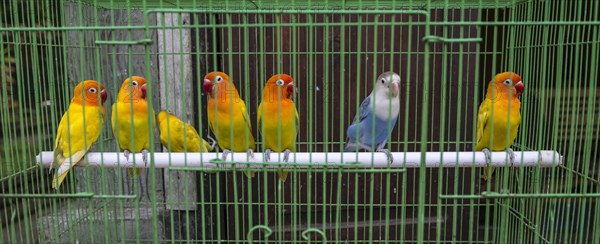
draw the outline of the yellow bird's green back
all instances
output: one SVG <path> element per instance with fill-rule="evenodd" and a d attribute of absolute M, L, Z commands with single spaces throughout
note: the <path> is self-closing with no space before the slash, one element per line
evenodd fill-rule
<path fill-rule="evenodd" d="M 212 145 L 200 137 L 194 127 L 182 121 L 175 116 L 165 111 L 161 111 L 158 115 L 157 118 L 160 134 L 160 140 L 163 146 L 167 147 L 170 152 L 207 152 L 213 150 Z"/>

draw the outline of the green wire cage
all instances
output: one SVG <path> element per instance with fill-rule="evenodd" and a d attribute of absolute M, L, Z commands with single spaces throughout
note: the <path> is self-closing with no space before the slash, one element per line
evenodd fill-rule
<path fill-rule="evenodd" d="M 540 243 L 600 243 L 600 168 L 600 81 L 600 1 L 590 0 L 431 0 L 375 1 L 177 0 L 163 1 L 141 0 L 7 0 L 0 7 L 0 99 L 0 242 L 7 243 Z M 125 162 L 111 129 L 111 113 L 123 80 L 135 75 L 147 78 L 147 98 L 155 112 L 167 109 L 192 125 L 208 141 L 207 97 L 202 91 L 203 76 L 216 70 L 228 73 L 244 101 L 256 140 L 255 161 L 238 152 L 223 162 L 220 148 L 204 153 L 169 153 L 160 143 L 158 130 L 150 129 L 149 164 L 142 164 L 137 153 Z M 60 119 L 67 110 L 77 83 L 90 79 L 100 81 L 108 92 L 104 127 L 86 159 L 73 168 L 58 190 L 52 189 L 52 174 L 48 172 Z M 475 151 L 478 108 L 495 73 L 514 71 L 522 77 L 527 90 L 521 97 L 521 123 L 513 148 L 519 160 L 509 165 L 505 152 L 493 152 L 496 170 L 492 180 L 482 180 L 483 153 Z M 344 153 L 346 131 L 364 98 L 370 94 L 378 74 L 391 70 L 400 75 L 400 115 L 385 147 L 395 155 L 393 164 L 376 164 L 386 158 L 379 152 Z M 271 163 L 263 162 L 264 142 L 256 119 L 265 81 L 274 74 L 291 74 L 298 92 L 292 97 L 299 112 L 296 147 L 287 166 L 290 175 L 285 183 L 277 179 L 282 154 L 275 153 Z M 244 169 L 251 165 L 256 177 L 245 177 Z M 131 167 L 142 167 L 140 176 L 127 172 Z M 234 135 L 249 140 L 249 135 Z"/>

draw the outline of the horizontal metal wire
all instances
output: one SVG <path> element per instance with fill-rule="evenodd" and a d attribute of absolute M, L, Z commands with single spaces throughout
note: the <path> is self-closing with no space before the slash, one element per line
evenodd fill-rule
<path fill-rule="evenodd" d="M 245 27 L 325 27 L 362 26 L 426 26 L 424 25 L 436 26 L 524 26 L 600 26 L 600 21 L 539 21 L 541 22 L 509 21 L 504 22 L 496 21 L 455 21 L 451 22 L 441 21 L 425 22 L 421 21 L 407 22 L 375 22 L 365 21 L 363 22 L 346 22 L 342 23 L 338 22 L 322 23 L 323 22 L 301 23 L 243 23 L 238 24 L 234 23 L 224 24 L 192 24 L 181 27 L 169 27 L 152 25 L 146 26 L 142 25 L 120 26 L 73 26 L 51 27 L 0 27 L 0 31 L 51 31 L 74 30 L 89 31 L 104 30 L 133 30 L 156 29 L 166 30 L 171 29 L 200 28 L 222 28 Z"/>

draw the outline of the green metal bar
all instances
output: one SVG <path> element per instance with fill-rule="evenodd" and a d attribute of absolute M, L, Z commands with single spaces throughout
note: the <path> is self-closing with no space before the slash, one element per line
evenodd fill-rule
<path fill-rule="evenodd" d="M 59 199 L 66 198 L 81 198 L 104 199 L 133 199 L 137 198 L 137 195 L 97 195 L 92 192 L 77 192 L 79 193 L 67 194 L 63 193 L 41 194 L 15 194 L 17 193 L 9 194 L 0 194 L 0 198 L 25 198 L 29 199 L 34 198 L 38 198 L 42 199 L 49 198 L 55 198 Z"/>
<path fill-rule="evenodd" d="M 243 35 L 243 39 L 248 41 L 244 41 L 243 63 L 245 72 L 244 73 L 244 84 L 247 88 L 251 87 L 250 79 L 250 61 L 249 57 L 250 43 L 249 31 L 248 27 L 244 27 L 242 31 Z M 247 187 L 248 201 L 248 205 L 250 206 L 254 205 L 253 192 L 254 187 L 252 178 L 246 180 Z M 253 208 L 249 206 L 247 216 L 248 216 L 247 221 L 243 222 L 244 227 L 248 226 L 249 227 L 254 225 L 253 215 L 254 216 Z M 246 144 L 249 145 L 249 138 L 253 132 L 252 130 L 248 130 L 245 134 L 246 140 Z M 250 89 L 244 89 L 244 98 L 251 98 Z M 242 19 L 244 24 L 248 24 L 248 14 L 243 14 Z M 246 110 L 250 112 L 249 104 L 250 103 L 246 103 Z M 249 240 L 251 239 L 247 238 Z"/>
<path fill-rule="evenodd" d="M 368 241 L 373 243 L 374 237 L 374 218 L 375 212 L 374 206 L 375 198 L 373 195 L 369 198 L 368 217 L 368 221 L 369 225 L 368 232 Z M 378 44 L 378 30 L 377 25 L 379 21 L 379 14 L 374 16 L 375 21 L 374 26 L 375 27 L 372 33 L 373 50 L 377 50 Z M 375 133 L 376 121 L 375 123 L 376 116 L 371 116 L 372 124 L 370 129 L 372 135 L 376 134 Z M 373 53 L 372 69 L 377 71 L 377 53 Z M 375 191 L 375 181 L 371 180 L 369 183 L 369 191 L 372 195 Z M 371 100 L 373 103 L 373 108 L 377 108 L 377 93 L 373 93 L 373 99 Z M 377 79 L 377 74 L 374 74 L 374 77 L 369 77 L 370 83 L 375 86 Z M 375 145 L 375 137 L 373 136 L 371 138 L 371 145 Z M 371 164 L 373 161 L 374 153 L 371 153 Z M 368 47 L 369 43 L 370 38 L 365 41 Z M 358 143 L 359 139 L 357 136 L 356 140 Z M 374 177 L 373 173 L 369 177 Z"/>
<path fill-rule="evenodd" d="M 151 39 L 142 39 L 140 40 L 133 40 L 129 41 L 123 40 L 124 41 L 112 40 L 96 40 L 95 43 L 97 45 L 152 45 L 152 43 L 153 43 Z"/>
<path fill-rule="evenodd" d="M 417 241 L 417 242 L 424 243 L 425 225 L 424 221 L 425 219 L 425 209 L 424 204 L 426 201 L 426 185 L 427 187 L 426 176 L 427 171 L 426 164 L 426 159 L 427 145 L 423 142 L 428 141 L 427 132 L 429 127 L 428 123 L 429 119 L 429 71 L 429 60 L 430 58 L 428 53 L 430 49 L 430 43 L 426 43 L 424 46 L 423 70 L 424 70 L 423 75 L 422 85 L 421 116 L 420 139 L 422 142 L 420 145 L 421 159 L 421 164 L 419 170 L 419 179 L 418 202 L 420 203 L 418 209 Z M 430 15 L 426 15 L 426 23 L 424 31 L 425 35 L 429 35 L 431 27 L 429 24 L 430 20 Z M 431 0 L 427 0 L 427 12 L 431 12 Z"/>
<path fill-rule="evenodd" d="M 361 54 L 362 44 L 362 34 L 363 30 L 362 26 L 358 26 L 356 32 L 358 37 L 356 41 L 357 47 L 356 70 L 357 70 L 356 79 L 354 83 L 355 93 L 355 97 L 360 98 L 361 70 L 362 60 L 361 56 L 364 54 Z M 353 199 L 360 199 L 359 192 L 360 194 L 359 182 L 359 175 L 355 173 L 354 178 L 355 183 Z M 359 216 L 359 207 L 358 201 L 355 201 L 353 206 L 354 214 L 353 219 L 358 222 Z M 358 239 L 359 232 L 358 225 L 355 225 L 353 229 L 354 236 L 354 240 Z M 356 99 L 354 103 L 356 108 L 353 114 L 358 114 L 360 106 L 360 100 Z M 358 22 L 363 22 L 363 15 L 358 15 Z"/>
<path fill-rule="evenodd" d="M 429 35 L 422 38 L 423 43 L 424 42 L 433 43 L 439 43 L 437 42 L 446 43 L 464 43 L 466 44 L 472 42 L 481 42 L 484 40 L 481 38 L 447 38 L 433 35 Z"/>
<path fill-rule="evenodd" d="M 299 176 L 298 175 L 295 170 L 292 174 L 292 187 L 291 191 L 292 197 L 292 202 L 298 202 L 299 188 L 300 181 L 297 180 Z M 292 50 L 298 50 L 298 27 L 294 26 L 292 30 L 291 38 L 289 40 L 291 43 Z M 299 74 L 298 69 L 298 59 L 296 53 L 292 53 L 292 60 L 291 75 L 297 79 Z M 291 211 L 292 211 L 291 221 L 292 223 L 292 228 L 297 229 L 298 227 L 299 214 L 298 207 L 294 206 Z M 299 136 L 300 131 L 298 131 L 295 136 L 294 142 L 296 142 L 295 147 L 297 152 Z M 298 233 L 294 231 L 292 234 L 292 241 L 298 241 Z M 298 19 L 296 15 L 292 15 L 290 16 L 292 23 L 297 23 Z M 298 96 L 294 93 L 293 98 L 297 105 Z M 299 126 L 294 119 L 296 129 Z M 294 155 L 294 163 L 297 159 Z M 285 53 L 282 50 L 281 54 Z M 299 84 L 296 85 L 300 88 Z"/>
<path fill-rule="evenodd" d="M 436 26 L 503 26 L 507 27 L 512 26 L 600 26 L 600 21 L 561 21 L 519 22 L 515 21 L 497 22 L 474 21 L 470 22 L 462 22 L 434 22 L 430 23 L 422 22 L 413 22 L 409 24 L 405 22 L 389 23 L 380 23 L 381 26 L 423 26 L 428 25 L 433 27 Z M 15 31 L 77 31 L 120 30 L 134 30 L 147 29 L 143 26 L 120 26 L 114 25 L 109 27 L 105 26 L 89 26 L 83 27 L 79 26 L 59 27 L 10 27 L 0 28 L 0 31 L 14 32 Z M 204 25 L 189 25 L 190 28 L 214 28 L 235 27 L 273 27 L 280 26 L 282 27 L 289 26 L 371 26 L 375 23 L 366 21 L 364 22 L 336 23 L 331 23 L 327 24 L 323 23 L 286 23 L 276 24 L 272 23 L 254 24 L 234 24 L 228 25 L 224 24 Z M 148 29 L 162 29 L 161 27 L 153 26 L 149 26 Z M 370 14 L 368 13 L 355 13 L 358 14 Z M 353 14 L 351 11 L 347 14 Z"/>
<path fill-rule="evenodd" d="M 286 14 L 306 14 L 310 15 L 315 14 L 331 14 L 333 10 L 325 9 L 311 9 L 309 10 L 284 8 L 280 9 L 233 9 L 229 8 L 216 10 L 214 9 L 185 9 L 163 8 L 158 8 L 156 9 L 149 9 L 144 11 L 145 15 L 156 12 L 186 13 L 198 13 L 221 14 L 273 14 L 277 15 Z M 339 10 L 335 10 L 335 14 L 420 14 L 428 16 L 430 13 L 429 11 L 419 10 L 397 9 L 357 9 L 349 10 L 341 9 Z"/>
<path fill-rule="evenodd" d="M 403 168 L 394 169 L 380 168 L 344 168 L 343 171 L 346 172 L 351 172 L 374 173 L 403 173 L 408 171 Z M 199 167 L 195 168 L 177 167 L 171 167 L 167 169 L 173 170 L 186 171 L 207 171 L 214 172 L 212 171 L 219 172 L 230 172 L 237 171 L 233 168 L 207 168 Z M 310 172 L 314 171 L 314 168 L 295 168 L 289 172 Z M 334 172 L 338 172 L 341 168 L 337 168 L 320 168 L 319 171 Z M 277 166 L 276 167 L 268 168 L 261 169 L 261 171 L 270 172 L 274 172 L 278 170 Z"/>
<path fill-rule="evenodd" d="M 313 181 L 309 180 L 307 183 L 307 213 L 306 220 L 308 228 L 311 228 L 313 223 L 313 214 L 312 210 L 313 208 L 312 204 L 313 200 Z M 313 41 L 315 37 L 315 28 L 316 24 L 314 20 L 314 14 L 307 14 L 307 22 L 310 24 L 308 28 L 307 42 L 309 43 L 308 48 L 309 51 L 313 52 L 315 45 Z M 314 112 L 315 108 L 315 98 L 314 89 L 309 89 L 308 93 L 308 97 L 309 111 L 308 121 L 315 121 L 315 117 Z M 315 148 L 313 143 L 314 139 L 315 132 L 313 123 L 310 123 L 308 127 L 308 142 L 309 140 L 308 151 L 313 152 Z M 308 74 L 314 74 L 315 67 L 311 64 L 308 68 Z M 308 61 L 309 59 L 309 63 L 315 63 L 315 55 L 309 54 Z M 311 166 L 307 172 L 309 179 L 314 173 Z M 315 87 L 315 82 L 312 78 L 307 87 Z M 309 160 L 312 160 L 312 154 L 309 158 Z M 309 5 L 313 3 L 310 1 Z"/>
<path fill-rule="evenodd" d="M 529 193 L 517 194 L 509 193 L 483 192 L 482 191 L 481 195 L 439 195 L 439 198 L 444 199 L 510 199 L 529 198 L 533 199 L 540 198 L 547 198 L 551 199 L 558 198 L 564 198 L 568 199 L 575 198 L 600 198 L 600 193 L 575 193 L 571 194 L 567 193 L 541 193 L 543 194 Z"/>

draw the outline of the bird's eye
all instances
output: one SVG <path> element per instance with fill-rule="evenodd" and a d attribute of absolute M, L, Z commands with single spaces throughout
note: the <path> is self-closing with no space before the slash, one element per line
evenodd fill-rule
<path fill-rule="evenodd" d="M 513 82 L 509 79 L 508 79 L 504 81 L 504 84 L 509 85 L 513 84 L 511 83 Z"/>
<path fill-rule="evenodd" d="M 97 89 L 95 88 L 90 88 L 87 90 L 91 93 L 96 93 L 97 91 Z"/>
<path fill-rule="evenodd" d="M 380 81 L 383 85 L 385 83 L 385 79 L 381 79 Z"/>
<path fill-rule="evenodd" d="M 280 79 L 276 81 L 276 85 L 281 86 L 285 85 L 284 84 L 284 81 L 281 79 Z"/>
<path fill-rule="evenodd" d="M 216 83 L 220 83 L 223 79 L 221 76 L 216 76 L 215 81 Z"/>
<path fill-rule="evenodd" d="M 136 81 L 132 81 L 132 85 L 135 86 L 139 85 L 138 84 L 138 82 Z"/>

